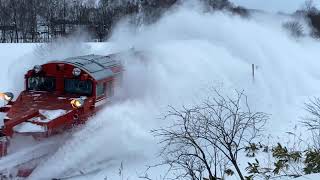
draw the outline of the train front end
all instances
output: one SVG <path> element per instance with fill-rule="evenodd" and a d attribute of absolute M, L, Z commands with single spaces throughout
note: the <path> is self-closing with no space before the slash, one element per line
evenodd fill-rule
<path fill-rule="evenodd" d="M 3 117 L 3 122 L 0 131 L 0 157 L 5 158 L 25 145 L 27 149 L 30 149 L 30 143 L 21 143 L 21 141 L 16 145 L 19 138 L 25 141 L 26 137 L 31 137 L 36 141 L 47 139 L 55 135 L 61 134 L 76 125 L 83 124 L 100 109 L 96 106 L 103 104 L 112 96 L 115 76 L 119 74 L 121 69 L 118 63 L 109 58 L 111 57 L 90 55 L 68 59 L 64 61 L 55 61 L 42 65 L 35 66 L 25 74 L 25 90 L 15 99 L 12 93 L 0 93 L 0 98 L 7 104 L 0 108 L 0 112 Z M 27 176 L 31 173 L 32 169 L 27 169 L 26 171 L 20 172 L 20 176 Z M 20 163 L 20 165 L 37 158 L 31 157 Z M 37 153 L 42 157 L 46 154 Z M 42 145 L 33 145 L 34 148 L 40 146 Z"/>

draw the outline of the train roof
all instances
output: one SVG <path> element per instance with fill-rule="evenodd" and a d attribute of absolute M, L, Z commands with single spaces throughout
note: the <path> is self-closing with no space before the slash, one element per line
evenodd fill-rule
<path fill-rule="evenodd" d="M 92 55 L 87 55 L 83 56 L 73 57 L 65 59 L 58 62 L 61 62 L 73 65 L 77 67 L 86 72 L 96 80 L 101 80 L 112 76 L 116 74 L 112 71 L 112 67 L 120 66 L 120 61 L 116 59 L 115 55 L 104 56 L 91 54 Z"/>

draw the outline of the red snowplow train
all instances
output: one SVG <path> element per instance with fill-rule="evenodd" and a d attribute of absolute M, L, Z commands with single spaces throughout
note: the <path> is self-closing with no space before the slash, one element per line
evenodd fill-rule
<path fill-rule="evenodd" d="M 117 60 L 116 55 L 103 56 L 97 55 L 88 55 L 86 56 L 74 57 L 58 61 L 54 61 L 41 65 L 37 65 L 25 74 L 25 90 L 21 92 L 14 102 L 13 93 L 0 93 L 0 98 L 8 103 L 0 108 L 0 112 L 5 114 L 0 132 L 0 157 L 4 158 L 12 153 L 10 147 L 15 140 L 15 136 L 30 136 L 38 141 L 42 141 L 55 135 L 60 134 L 77 125 L 83 124 L 109 101 L 113 95 L 115 86 L 121 76 L 123 69 L 119 60 Z M 32 171 L 32 167 L 31 168 L 18 171 L 18 176 L 28 177 Z"/>

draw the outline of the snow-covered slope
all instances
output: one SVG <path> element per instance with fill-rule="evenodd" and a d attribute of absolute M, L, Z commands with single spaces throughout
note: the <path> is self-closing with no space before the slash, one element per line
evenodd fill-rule
<path fill-rule="evenodd" d="M 81 44 L 76 42 L 62 43 L 48 47 L 41 45 L 0 45 L 0 54 L 2 62 L 2 68 L 0 80 L 0 90 L 14 90 L 16 93 L 23 88 L 23 72 L 35 64 L 58 58 L 89 53 L 107 54 L 111 52 L 133 47 L 145 51 L 146 61 L 142 62 L 131 57 L 126 57 L 125 66 L 124 84 L 120 92 L 122 100 L 108 107 L 79 131 L 44 164 L 38 167 L 29 179 L 46 179 L 67 176 L 81 172 L 91 172 L 90 168 L 104 169 L 98 173 L 93 173 L 91 179 L 119 179 L 118 169 L 122 166 L 124 179 L 136 179 L 145 169 L 145 165 L 152 163 L 159 148 L 156 141 L 149 132 L 151 129 L 170 124 L 161 118 L 168 105 L 178 106 L 192 104 L 208 96 L 208 88 L 215 87 L 227 93 L 235 89 L 244 89 L 248 96 L 250 105 L 253 109 L 269 113 L 271 118 L 266 127 L 266 136 L 270 135 L 276 140 L 299 124 L 300 118 L 304 115 L 303 104 L 308 98 L 320 95 L 320 61 L 318 60 L 320 43 L 308 38 L 296 40 L 288 36 L 279 23 L 262 23 L 254 19 L 244 19 L 221 13 L 204 13 L 195 6 L 186 6 L 170 12 L 157 23 L 142 27 L 137 31 L 124 22 L 119 25 L 110 39 L 111 43 L 93 44 Z M 251 75 L 251 65 L 255 64 L 256 72 L 254 80 Z M 158 177 L 161 172 L 154 172 Z M 89 177 L 76 177 L 84 179 Z"/>

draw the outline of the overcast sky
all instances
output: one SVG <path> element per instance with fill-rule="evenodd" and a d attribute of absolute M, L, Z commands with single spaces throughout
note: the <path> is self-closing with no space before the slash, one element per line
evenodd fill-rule
<path fill-rule="evenodd" d="M 299 8 L 304 4 L 305 0 L 229 0 L 232 2 L 237 5 L 239 5 L 244 6 L 248 8 L 259 9 L 265 10 L 273 12 L 280 12 L 278 11 L 286 12 L 290 13 L 293 12 Z M 320 6 L 320 0 L 314 0 L 314 2 L 319 9 Z"/>

